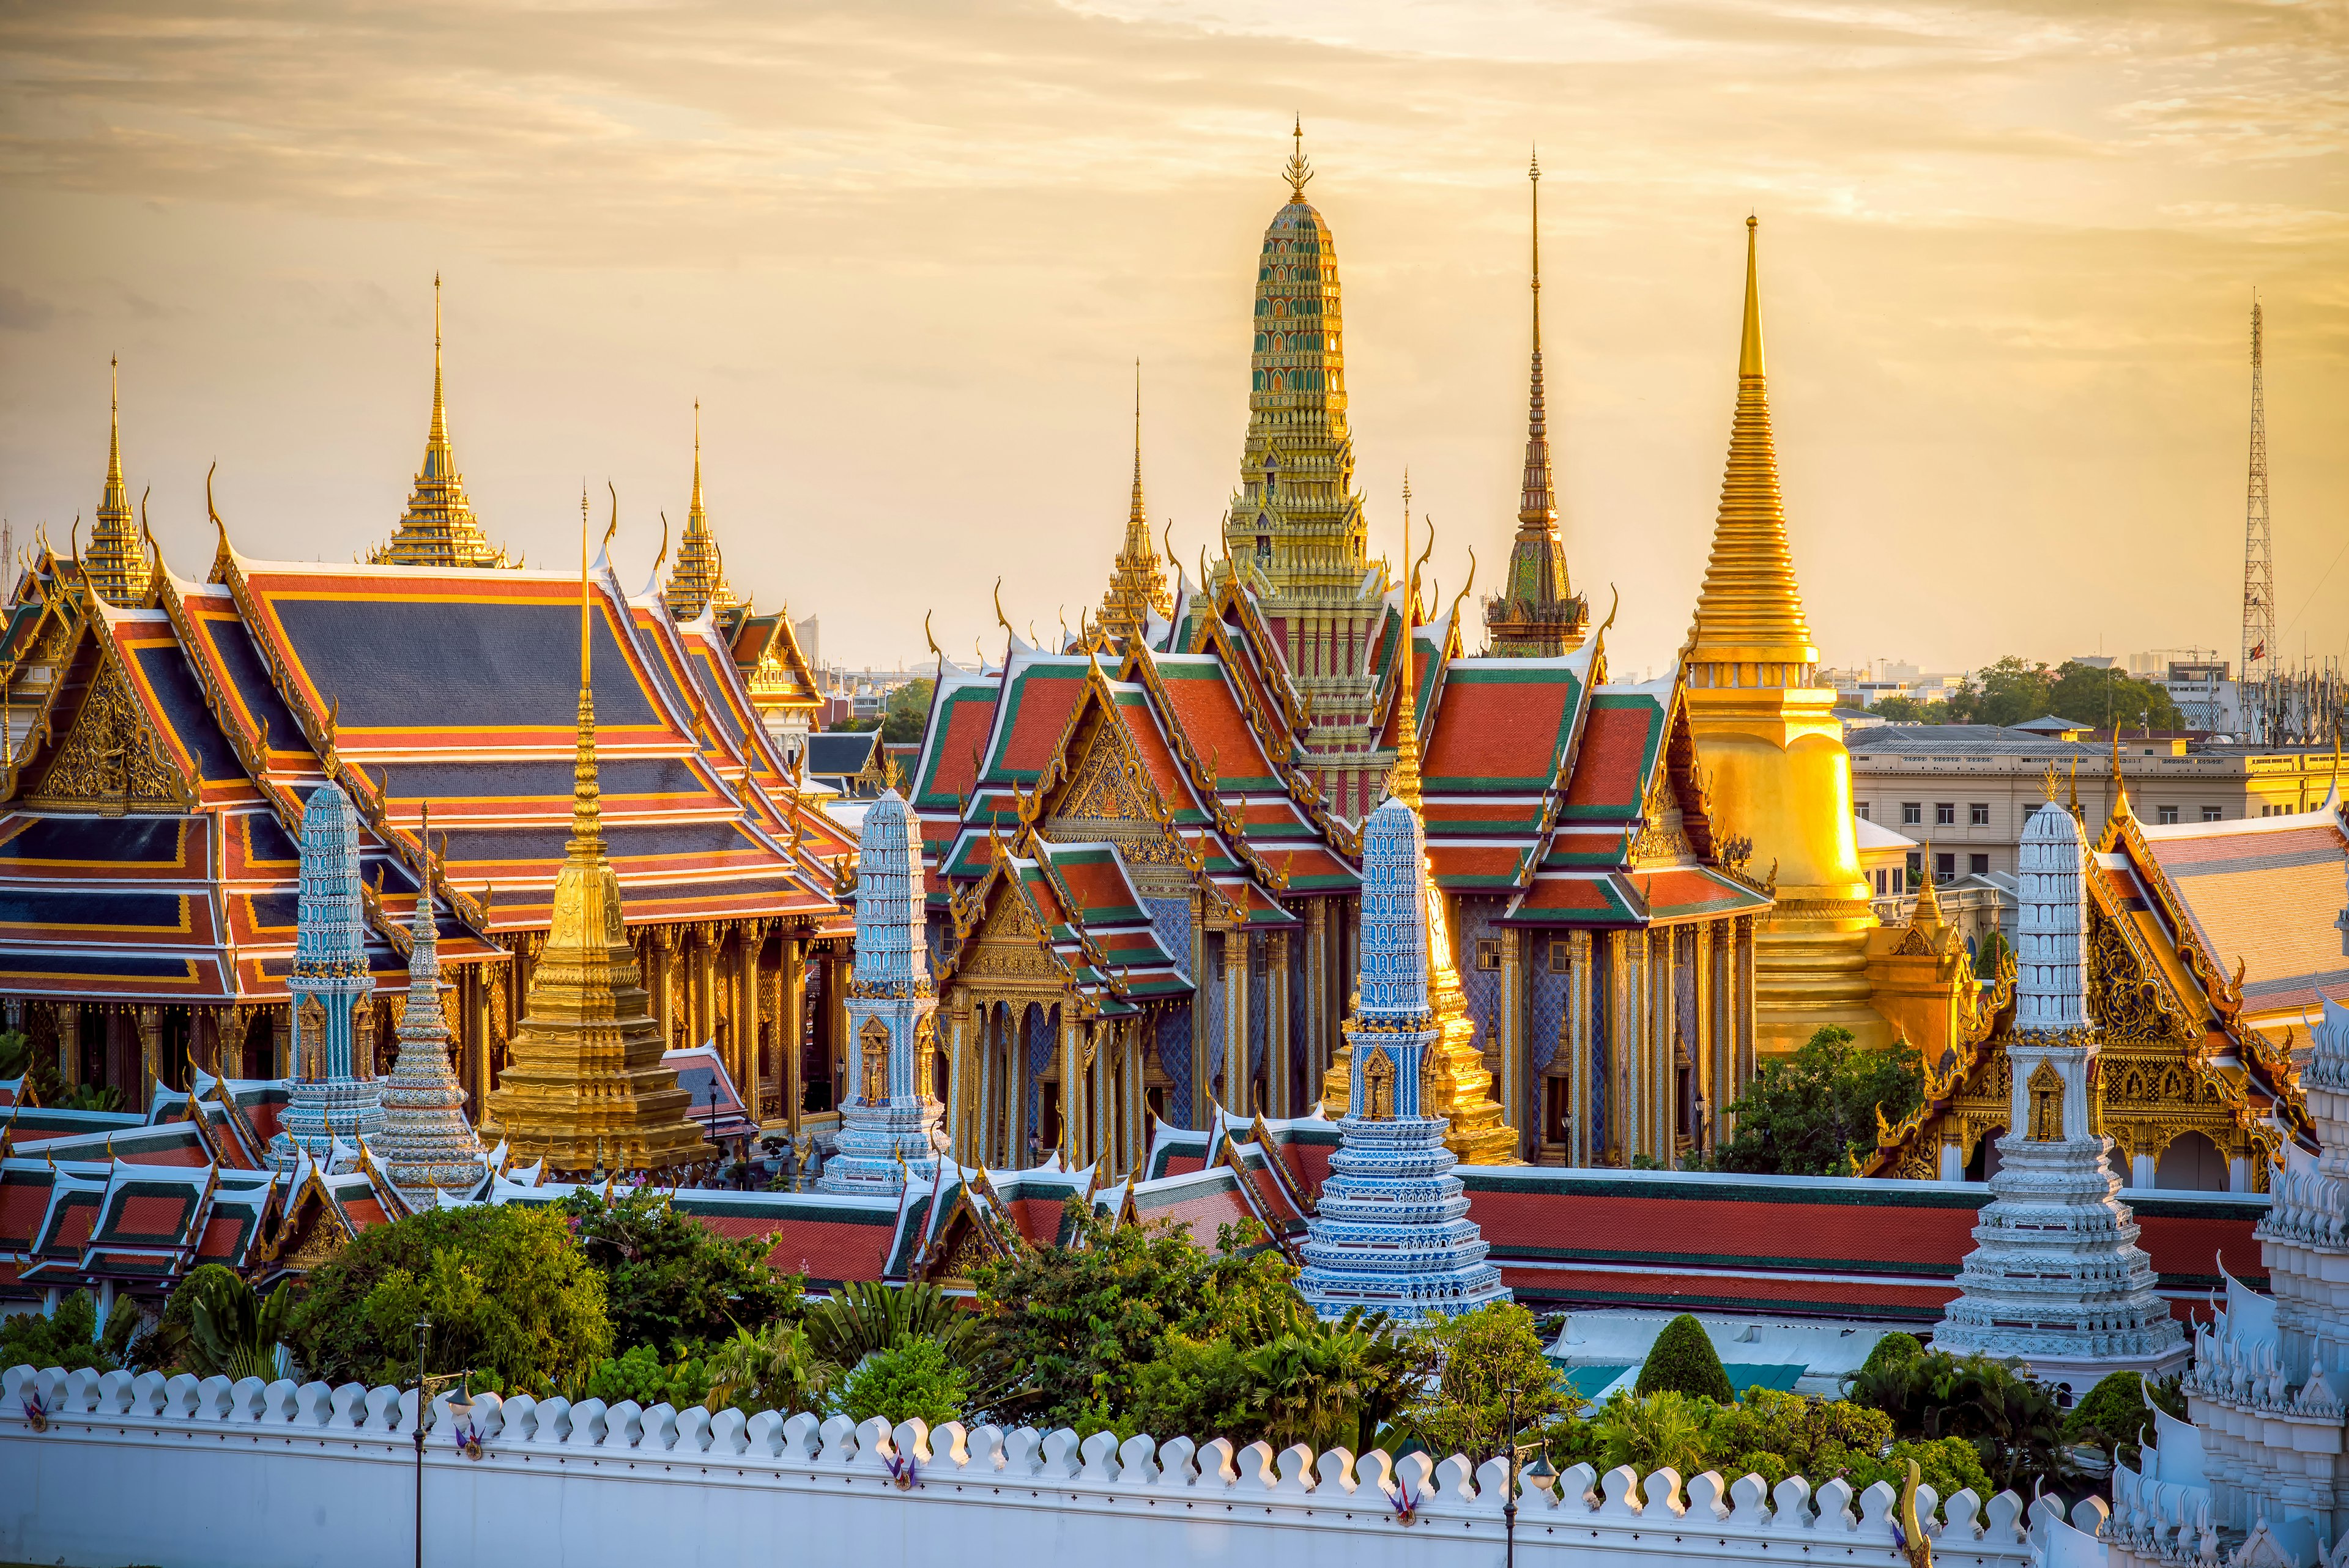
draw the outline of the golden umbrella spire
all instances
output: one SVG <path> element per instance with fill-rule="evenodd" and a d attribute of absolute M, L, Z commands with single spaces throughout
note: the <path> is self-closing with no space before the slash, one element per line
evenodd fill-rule
<path fill-rule="evenodd" d="M 1817 657 L 1792 563 L 1767 401 L 1756 256 L 1757 219 L 1749 216 L 1747 264 L 1735 414 L 1711 555 L 1698 604 L 1690 660 L 1692 664 L 1760 664 L 1801 666 L 1763 685 L 1806 686 Z"/>
<path fill-rule="evenodd" d="M 595 723 L 592 683 L 592 636 L 587 497 L 583 486 L 579 650 L 579 681 L 574 760 L 574 831 L 565 850 L 574 864 L 591 866 L 602 861 L 604 847 L 601 830 L 599 778 L 595 746 Z M 613 529 L 616 530 L 616 493 L 613 501 Z"/>
<path fill-rule="evenodd" d="M 1174 611 L 1174 599 L 1165 582 L 1161 558 L 1148 527 L 1142 470 L 1141 375 L 1139 358 L 1135 363 L 1134 422 L 1134 457 L 1129 513 L 1123 545 L 1115 559 L 1111 584 L 1103 598 L 1099 624 L 1112 647 L 1144 634 L 1153 614 L 1170 618 Z"/>
<path fill-rule="evenodd" d="M 489 542 L 475 517 L 454 459 L 446 409 L 442 349 L 441 277 L 434 276 L 434 379 L 426 451 L 415 479 L 407 509 L 386 544 L 369 553 L 369 563 L 439 567 L 500 567 L 519 564 Z"/>
<path fill-rule="evenodd" d="M 1303 203 L 1305 188 L 1314 175 L 1309 161 L 1302 152 L 1301 112 L 1296 118 L 1293 131 L 1293 154 L 1284 168 L 1283 176 L 1292 185 L 1292 201 Z"/>
<path fill-rule="evenodd" d="M 679 547 L 677 563 L 664 594 L 664 604 L 673 618 L 691 621 L 713 606 L 720 612 L 731 610 L 739 602 L 725 580 L 721 553 L 710 530 L 702 490 L 699 405 L 697 398 L 694 405 L 694 456 L 688 523 Z"/>

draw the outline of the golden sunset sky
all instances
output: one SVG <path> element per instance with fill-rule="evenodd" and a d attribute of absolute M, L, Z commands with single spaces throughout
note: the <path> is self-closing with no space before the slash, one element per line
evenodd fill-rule
<path fill-rule="evenodd" d="M 120 354 L 125 466 L 175 570 L 202 576 L 213 549 L 201 488 L 210 460 L 234 543 L 255 557 L 345 559 L 382 540 L 400 512 L 426 431 L 433 272 L 446 276 L 448 391 L 458 459 L 491 537 L 553 565 L 574 558 L 580 482 L 617 484 L 628 573 L 649 568 L 664 510 L 683 526 L 695 397 L 701 398 L 709 503 L 737 589 L 822 618 L 828 660 L 916 659 L 927 609 L 950 653 L 999 645 L 988 586 L 1025 629 L 1099 600 L 1127 512 L 1133 361 L 1143 360 L 1149 511 L 1195 563 L 1237 478 L 1256 254 L 1299 113 L 1344 282 L 1350 408 L 1375 550 L 1393 551 L 1406 464 L 1449 598 L 1474 547 L 1489 587 L 1513 530 L 1526 415 L 1527 149 L 1542 156 L 1546 341 L 1566 534 L 1578 588 L 1621 592 L 1617 670 L 1658 667 L 1686 634 L 1715 506 L 1732 406 L 1744 216 L 1758 212 L 1774 409 L 1799 573 L 1825 659 L 1910 658 L 1930 668 L 2198 644 L 2234 655 L 2240 613 L 2251 294 L 2265 301 L 2280 639 L 2291 655 L 2349 642 L 2349 7 L 2208 0 L 2002 5 L 1322 0 L 973 0 L 968 4 L 26 3 L 0 9 L 0 507 L 23 542 L 94 511 L 105 464 L 108 356 Z"/>

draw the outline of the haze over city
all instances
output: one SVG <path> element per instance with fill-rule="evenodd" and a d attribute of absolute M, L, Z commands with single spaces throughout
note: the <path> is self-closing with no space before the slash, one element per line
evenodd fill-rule
<path fill-rule="evenodd" d="M 1195 574 L 1237 476 L 1256 249 L 1299 114 L 1346 292 L 1350 408 L 1375 551 L 1395 549 L 1402 471 L 1439 532 L 1433 573 L 1449 598 L 1475 546 L 1487 587 L 1513 528 L 1524 429 L 1527 151 L 1540 146 L 1550 399 L 1566 538 L 1578 590 L 1624 594 L 1613 645 L 1630 666 L 1661 665 L 1688 631 L 1729 434 L 1745 214 L 1758 212 L 1774 407 L 1798 573 L 1826 662 L 1900 656 L 1929 668 L 2202 644 L 2232 657 L 2240 584 L 2250 302 L 2265 302 L 2279 636 L 2284 654 L 2341 652 L 2349 634 L 2349 517 L 2344 18 L 2338 7 L 2189 1 L 2106 15 L 2067 5 L 1739 6 L 986 4 L 950 13 L 913 6 L 347 6 L 303 15 L 239 0 L 224 5 L 30 5 L 0 19 L 11 88 L 0 108 L 0 505 L 21 544 L 93 511 L 104 467 L 108 356 L 120 355 L 125 467 L 174 569 L 203 574 L 205 465 L 237 546 L 254 556 L 345 559 L 388 535 L 420 455 L 430 383 L 431 276 L 444 275 L 454 449 L 487 532 L 537 562 L 567 559 L 580 482 L 616 484 L 632 577 L 686 508 L 694 398 L 702 399 L 709 511 L 738 589 L 822 620 L 827 661 L 915 658 L 928 609 L 949 653 L 995 634 L 989 583 L 1024 631 L 1098 602 L 1126 509 L 1133 360 L 1143 361 L 1148 507 Z"/>

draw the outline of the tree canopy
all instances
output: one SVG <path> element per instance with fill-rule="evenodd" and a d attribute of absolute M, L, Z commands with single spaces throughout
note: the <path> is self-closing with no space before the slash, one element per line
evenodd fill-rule
<path fill-rule="evenodd" d="M 1874 1147 L 1879 1107 L 1886 1120 L 1896 1122 L 1915 1109 L 1922 1096 L 1923 1075 L 1918 1053 L 1905 1046 L 1873 1051 L 1857 1048 L 1850 1031 L 1826 1025 L 1790 1057 L 1764 1063 L 1733 1106 L 1737 1131 L 1713 1158 L 1713 1169 L 1761 1174 L 1847 1175 L 1853 1154 Z"/>
<path fill-rule="evenodd" d="M 2054 666 L 2009 655 L 1979 670 L 1943 698 L 1930 700 L 1899 696 L 1881 698 L 1870 711 L 1894 723 L 2017 725 L 2049 714 L 2095 727 L 2149 726 L 2158 730 L 2182 727 L 2183 717 L 2166 688 L 2158 682 L 2137 678 L 2117 668 L 2101 668 L 2073 659 Z"/>

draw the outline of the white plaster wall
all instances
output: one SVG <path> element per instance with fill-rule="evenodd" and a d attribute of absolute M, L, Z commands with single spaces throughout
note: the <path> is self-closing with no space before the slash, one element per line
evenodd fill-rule
<path fill-rule="evenodd" d="M 747 1563 L 1081 1563 L 1124 1568 L 1226 1563 L 1288 1568 L 1489 1568 L 1502 1561 L 1502 1467 L 1413 1457 L 1390 1471 L 1382 1457 L 1207 1445 L 1046 1433 L 904 1426 L 725 1413 L 481 1399 L 474 1407 L 487 1450 L 479 1461 L 461 1456 L 440 1419 L 425 1463 L 426 1560 L 435 1564 L 562 1564 L 565 1568 L 740 1568 Z M 389 1568 L 413 1561 L 412 1396 L 388 1388 L 50 1372 L 8 1371 L 0 1415 L 0 1559 L 87 1564 L 151 1561 L 183 1568 Z M 1899 1563 L 1889 1522 L 1891 1491 L 1786 1481 L 1767 1500 L 1759 1480 L 1576 1470 L 1551 1494 L 1529 1488 L 1522 1497 L 1516 1540 L 1523 1562 L 1589 1564 Z M 1937 1560 L 1959 1568 L 2026 1562 L 2021 1501 L 2007 1492 L 1982 1506 L 1962 1492 L 1935 1522 Z M 911 1454 L 918 1480 L 901 1491 L 888 1463 Z M 1415 1522 L 1400 1523 L 1392 1499 L 1399 1489 L 1419 1501 Z M 26 1399 L 43 1407 L 48 1429 L 34 1431 Z"/>

